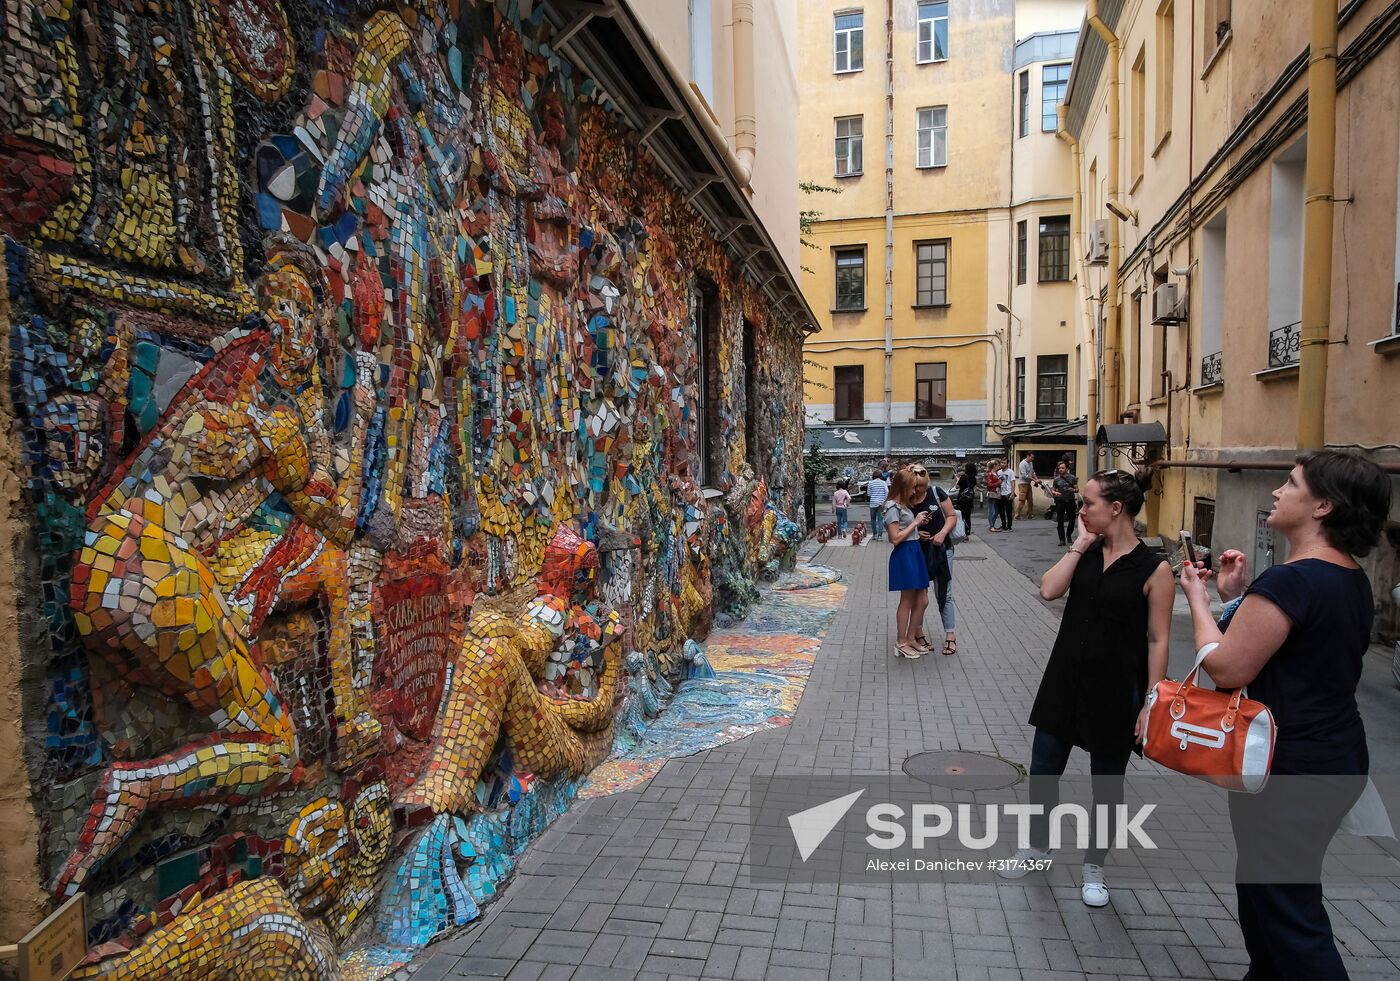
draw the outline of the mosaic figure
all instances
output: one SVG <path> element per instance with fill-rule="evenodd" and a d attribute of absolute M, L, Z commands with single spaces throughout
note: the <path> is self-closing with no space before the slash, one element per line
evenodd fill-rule
<path fill-rule="evenodd" d="M 8 70 L 0 75 L 0 214 L 9 395 L 41 580 L 24 596 L 23 703 L 44 877 L 57 898 L 87 892 L 92 956 L 81 977 L 381 979 L 442 931 L 469 921 L 614 742 L 634 740 L 686 672 L 704 669 L 681 649 L 720 613 L 746 610 L 761 575 L 787 560 L 801 466 L 801 333 L 777 311 L 595 83 L 558 51 L 541 4 L 434 0 L 389 5 L 320 0 L 1 0 Z"/>
<path fill-rule="evenodd" d="M 586 588 L 598 563 L 596 547 L 563 530 L 551 544 L 539 593 L 515 624 L 495 612 L 475 615 L 469 627 L 469 638 L 452 662 L 449 694 L 435 726 L 431 751 L 418 781 L 399 797 L 398 806 L 408 812 L 465 813 L 473 807 L 477 782 L 500 733 L 508 736 L 517 768 L 546 779 L 561 773 L 579 776 L 602 760 L 609 749 L 621 659 L 621 627 L 616 613 L 566 607 L 581 585 Z M 593 697 L 579 698 L 549 694 L 539 688 L 552 654 L 561 638 L 585 631 L 592 632 L 595 651 L 604 661 Z"/>
<path fill-rule="evenodd" d="M 210 721 L 215 734 L 154 760 L 114 763 L 104 773 L 88 820 L 54 888 L 59 896 L 74 893 L 93 868 L 124 839 L 148 807 L 245 799 L 294 783 L 300 773 L 296 733 L 274 681 L 251 641 L 286 579 L 292 587 L 328 544 L 347 544 L 354 529 L 356 472 L 332 474 L 317 365 L 318 300 L 312 272 L 292 260 L 275 255 L 261 292 L 269 332 L 252 332 L 196 376 L 125 467 L 89 505 L 90 522 L 76 563 L 70 600 L 79 632 L 92 655 L 105 659 L 121 680 L 182 700 Z M 372 722 L 360 714 L 352 723 L 372 732 Z M 362 407 L 373 397 L 361 390 Z"/>

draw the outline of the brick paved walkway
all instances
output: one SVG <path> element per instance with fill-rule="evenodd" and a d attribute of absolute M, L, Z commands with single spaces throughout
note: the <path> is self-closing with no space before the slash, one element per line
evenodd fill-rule
<path fill-rule="evenodd" d="M 525 855 L 516 878 L 474 928 L 421 954 L 414 981 L 466 978 L 555 979 L 660 978 L 771 979 L 1009 979 L 1071 981 L 1083 978 L 1240 978 L 1246 961 L 1233 912 L 1233 892 L 1165 893 L 1151 885 L 1117 885 L 1110 870 L 1112 906 L 1094 911 L 1084 906 L 1067 868 L 1009 885 L 904 884 L 750 888 L 740 871 L 749 832 L 746 777 L 751 774 L 894 773 L 911 753 L 939 749 L 983 751 L 1025 761 L 1031 732 L 1023 725 L 1057 626 L 1056 614 L 1040 602 L 1033 585 L 993 551 L 975 540 L 960 548 L 955 571 L 960 654 L 905 662 L 891 657 L 893 608 L 884 583 L 888 547 L 824 549 L 815 561 L 844 570 L 852 588 L 822 647 L 793 725 L 669 763 L 647 786 L 615 797 L 584 801 L 558 822 Z M 1398 880 L 1384 896 L 1369 888 L 1329 890 L 1329 911 L 1354 980 L 1400 977 L 1400 884 Z"/>

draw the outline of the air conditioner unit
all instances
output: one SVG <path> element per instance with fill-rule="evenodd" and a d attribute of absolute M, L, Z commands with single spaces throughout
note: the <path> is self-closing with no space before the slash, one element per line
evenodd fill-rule
<path fill-rule="evenodd" d="M 1089 265 L 1107 265 L 1109 248 L 1109 220 L 1101 219 L 1095 221 L 1092 229 L 1086 258 Z"/>
<path fill-rule="evenodd" d="M 1168 283 L 1156 287 L 1153 294 L 1153 313 L 1152 324 L 1157 325 L 1177 325 L 1187 321 L 1186 296 L 1178 284 Z"/>

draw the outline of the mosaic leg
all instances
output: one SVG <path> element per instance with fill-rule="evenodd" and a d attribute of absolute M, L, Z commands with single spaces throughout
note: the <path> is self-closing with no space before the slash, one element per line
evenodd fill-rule
<path fill-rule="evenodd" d="M 432 750 L 421 779 L 401 795 L 397 806 L 410 811 L 428 809 L 435 813 L 463 813 L 472 806 L 476 782 L 503 728 L 508 735 L 519 766 L 544 778 L 563 772 L 579 775 L 602 760 L 610 746 L 614 696 L 621 663 L 619 644 L 609 645 L 598 695 L 593 700 L 558 702 L 539 692 L 528 665 L 541 662 L 549 641 L 543 631 L 526 629 L 521 637 L 467 642 L 452 667 L 448 699 L 436 722 Z"/>
<path fill-rule="evenodd" d="M 253 797 L 297 779 L 296 738 L 292 723 L 282 707 L 274 681 L 233 625 L 239 622 L 231 614 L 205 561 L 180 539 L 144 516 L 124 512 L 98 518 L 88 531 L 76 565 L 71 600 L 78 628 L 90 652 L 106 659 L 129 683 L 150 686 L 208 716 L 220 732 L 153 760 L 115 763 L 104 773 L 86 824 L 54 890 L 59 896 L 76 892 L 87 875 L 122 842 L 148 807 L 177 803 L 188 805 Z"/>
<path fill-rule="evenodd" d="M 78 970 L 71 976 L 77 981 L 141 981 L 148 978 L 175 977 L 213 981 L 218 978 L 277 979 L 281 981 L 325 981 L 341 976 L 330 942 L 322 932 L 304 921 L 280 885 L 268 877 L 241 882 L 153 933 L 140 946 L 127 953 Z"/>

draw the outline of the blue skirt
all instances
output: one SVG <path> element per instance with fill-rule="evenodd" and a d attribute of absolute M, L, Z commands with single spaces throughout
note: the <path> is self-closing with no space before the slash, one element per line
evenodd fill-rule
<path fill-rule="evenodd" d="M 930 582 L 928 570 L 922 546 L 916 538 L 912 537 L 902 542 L 892 550 L 889 560 L 889 591 L 899 591 L 909 589 L 927 589 Z"/>

